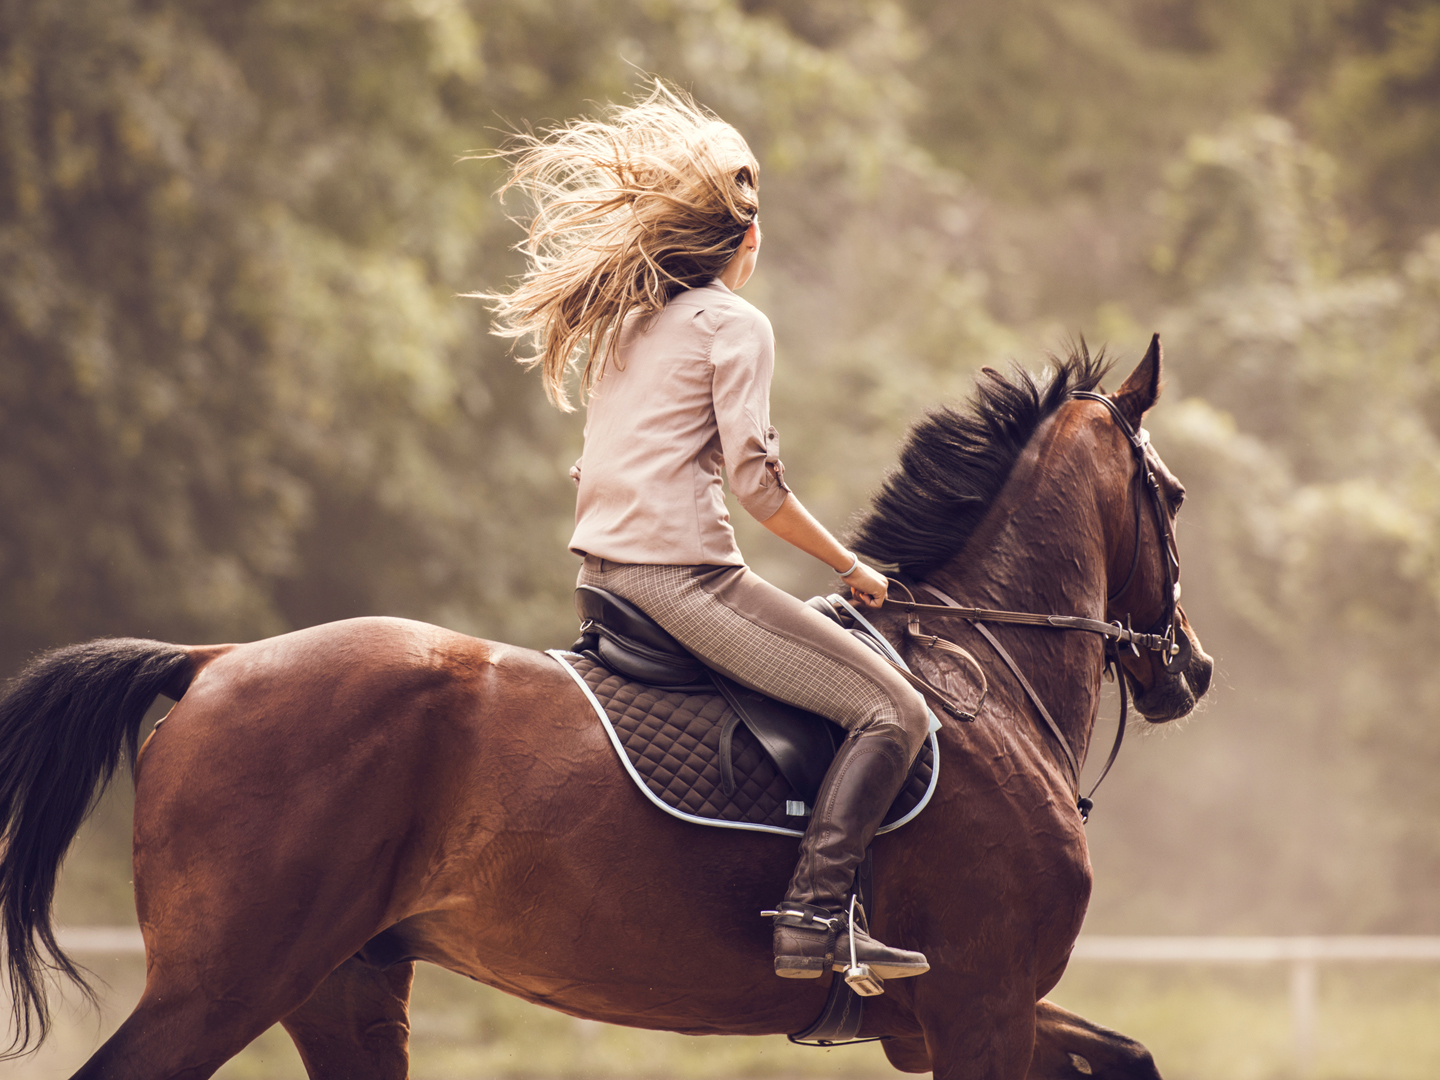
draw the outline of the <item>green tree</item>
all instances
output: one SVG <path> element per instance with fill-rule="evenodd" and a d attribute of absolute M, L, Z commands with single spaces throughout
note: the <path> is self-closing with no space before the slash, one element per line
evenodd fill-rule
<path fill-rule="evenodd" d="M 1428 238 L 1393 274 L 1346 269 L 1346 231 L 1334 190 L 1335 164 L 1276 117 L 1237 120 L 1214 136 L 1194 137 L 1173 170 L 1167 204 L 1169 237 L 1156 259 L 1178 300 L 1163 320 L 1176 388 L 1184 395 L 1155 416 L 1157 440 L 1194 493 L 1184 531 L 1187 589 L 1205 615 L 1198 623 L 1225 656 L 1225 674 L 1244 698 L 1224 710 L 1234 721 L 1225 758 L 1179 781 L 1189 799 L 1239 798 L 1250 822 L 1241 848 L 1265 876 L 1221 900 L 1199 887 L 1204 878 L 1234 872 L 1232 842 L 1170 851 L 1155 836 L 1130 848 L 1160 856 L 1191 883 L 1183 892 L 1238 929 L 1285 925 L 1332 931 L 1432 929 L 1435 914 L 1414 883 L 1440 876 L 1439 804 L 1424 776 L 1440 753 L 1432 717 L 1440 686 L 1428 658 L 1440 644 L 1440 313 L 1440 234 Z M 1165 816 L 1135 831 L 1166 828 Z"/>

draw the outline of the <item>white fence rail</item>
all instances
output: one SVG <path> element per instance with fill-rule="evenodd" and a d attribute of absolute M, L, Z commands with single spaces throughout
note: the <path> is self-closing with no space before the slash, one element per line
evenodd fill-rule
<path fill-rule="evenodd" d="M 1284 963 L 1289 965 L 1290 1011 L 1295 1058 L 1300 1076 L 1313 1076 L 1318 1015 L 1318 965 L 1322 962 L 1440 962 L 1440 936 L 1226 937 L 1123 937 L 1081 936 L 1072 956 L 1080 961 L 1129 963 L 1248 964 Z"/>
<path fill-rule="evenodd" d="M 1077 942 L 1073 956 L 1076 961 L 1110 963 L 1264 964 L 1281 963 L 1290 967 L 1290 1006 L 1296 1058 L 1302 1076 L 1313 1073 L 1318 994 L 1318 964 L 1334 962 L 1440 962 L 1440 936 L 1222 937 L 1128 937 L 1084 935 Z M 144 953 L 139 929 L 108 927 L 71 927 L 58 930 L 59 943 L 66 951 L 113 956 Z"/>
<path fill-rule="evenodd" d="M 1440 961 L 1440 936 L 1230 937 L 1112 937 L 1087 935 L 1079 938 L 1073 955 L 1076 959 L 1119 962 L 1243 963 L 1341 961 Z"/>
<path fill-rule="evenodd" d="M 111 927 L 57 927 L 57 940 L 62 949 L 68 952 L 108 955 L 143 954 L 144 946 L 139 928 Z"/>

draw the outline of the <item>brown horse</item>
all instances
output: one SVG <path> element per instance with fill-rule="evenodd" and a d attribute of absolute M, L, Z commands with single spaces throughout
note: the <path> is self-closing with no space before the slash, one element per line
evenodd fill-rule
<path fill-rule="evenodd" d="M 417 958 L 582 1018 L 700 1035 L 798 1032 L 819 1013 L 829 979 L 802 986 L 773 977 L 764 909 L 779 897 L 796 855 L 793 839 L 694 827 L 655 811 L 630 782 L 575 683 L 546 655 L 403 620 L 367 617 L 243 645 L 188 647 L 125 639 L 95 642 L 43 655 L 15 680 L 0 707 L 0 903 L 20 1046 L 45 1027 L 44 966 L 70 970 L 52 935 L 49 912 L 59 860 L 157 692 L 178 700 L 136 762 L 134 884 L 147 957 L 147 985 L 133 1013 L 76 1076 L 91 1078 L 204 1078 L 277 1020 L 292 1034 L 312 1078 L 402 1077 L 407 1073 L 407 996 Z M 881 1036 L 892 1064 L 944 1078 L 1021 1079 L 1032 1061 L 1038 1000 L 1060 979 L 1085 913 L 1091 879 L 1076 789 L 1063 753 L 1007 670 L 988 663 L 991 691 L 975 723 L 943 722 L 938 790 L 920 818 L 875 843 L 876 933 L 884 941 L 925 950 L 933 969 L 870 1001 L 862 1034 Z M 1159 340 L 1106 406 L 1071 394 L 1098 386 L 1104 367 L 1084 353 L 1057 363 L 1049 384 L 986 372 L 967 411 L 940 410 L 918 425 L 861 538 L 882 557 L 887 535 L 905 569 L 965 602 L 1150 625 L 1174 609 L 1164 548 L 1182 490 L 1151 451 L 1158 513 L 1142 508 L 1141 471 L 1117 415 L 1136 427 L 1160 394 Z M 1103 643 L 1097 635 L 998 625 L 995 629 L 1082 762 L 1099 705 Z M 1151 654 L 1122 655 L 1138 709 L 1153 722 L 1185 715 L 1208 686 L 1211 666 L 1179 614 L 1194 657 L 1178 672 Z M 974 693 L 964 669 L 918 646 L 911 663 L 958 696 Z M 927 618 L 927 628 L 992 657 L 964 619 Z"/>

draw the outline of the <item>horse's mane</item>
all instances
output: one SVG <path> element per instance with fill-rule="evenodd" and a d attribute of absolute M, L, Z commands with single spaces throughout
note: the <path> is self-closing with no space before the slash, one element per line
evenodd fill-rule
<path fill-rule="evenodd" d="M 961 409 L 943 407 L 929 412 L 911 428 L 901 450 L 898 468 L 887 475 L 882 487 L 851 532 L 851 547 L 871 559 L 896 566 L 907 575 L 922 577 L 943 565 L 964 545 L 998 495 L 1019 456 L 1041 423 L 1055 412 L 1074 391 L 1095 390 L 1110 366 L 1103 349 L 1092 358 L 1083 340 L 1063 359 L 1050 355 L 1050 379 L 1039 381 L 1015 364 L 1008 375 L 987 367 L 980 370 L 971 400 Z"/>

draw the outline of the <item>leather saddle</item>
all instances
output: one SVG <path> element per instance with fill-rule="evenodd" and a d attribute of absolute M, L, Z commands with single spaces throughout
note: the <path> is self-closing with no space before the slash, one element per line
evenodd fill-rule
<path fill-rule="evenodd" d="M 638 607 L 611 592 L 584 584 L 576 589 L 575 598 L 582 634 L 571 650 L 625 677 L 667 691 L 722 694 L 738 719 L 765 749 L 786 780 L 806 804 L 813 805 L 826 772 L 845 733 L 827 718 L 767 697 L 706 666 Z M 728 740 L 722 735 L 722 772 L 728 772 Z M 836 614 L 823 600 L 812 604 L 834 619 Z"/>

